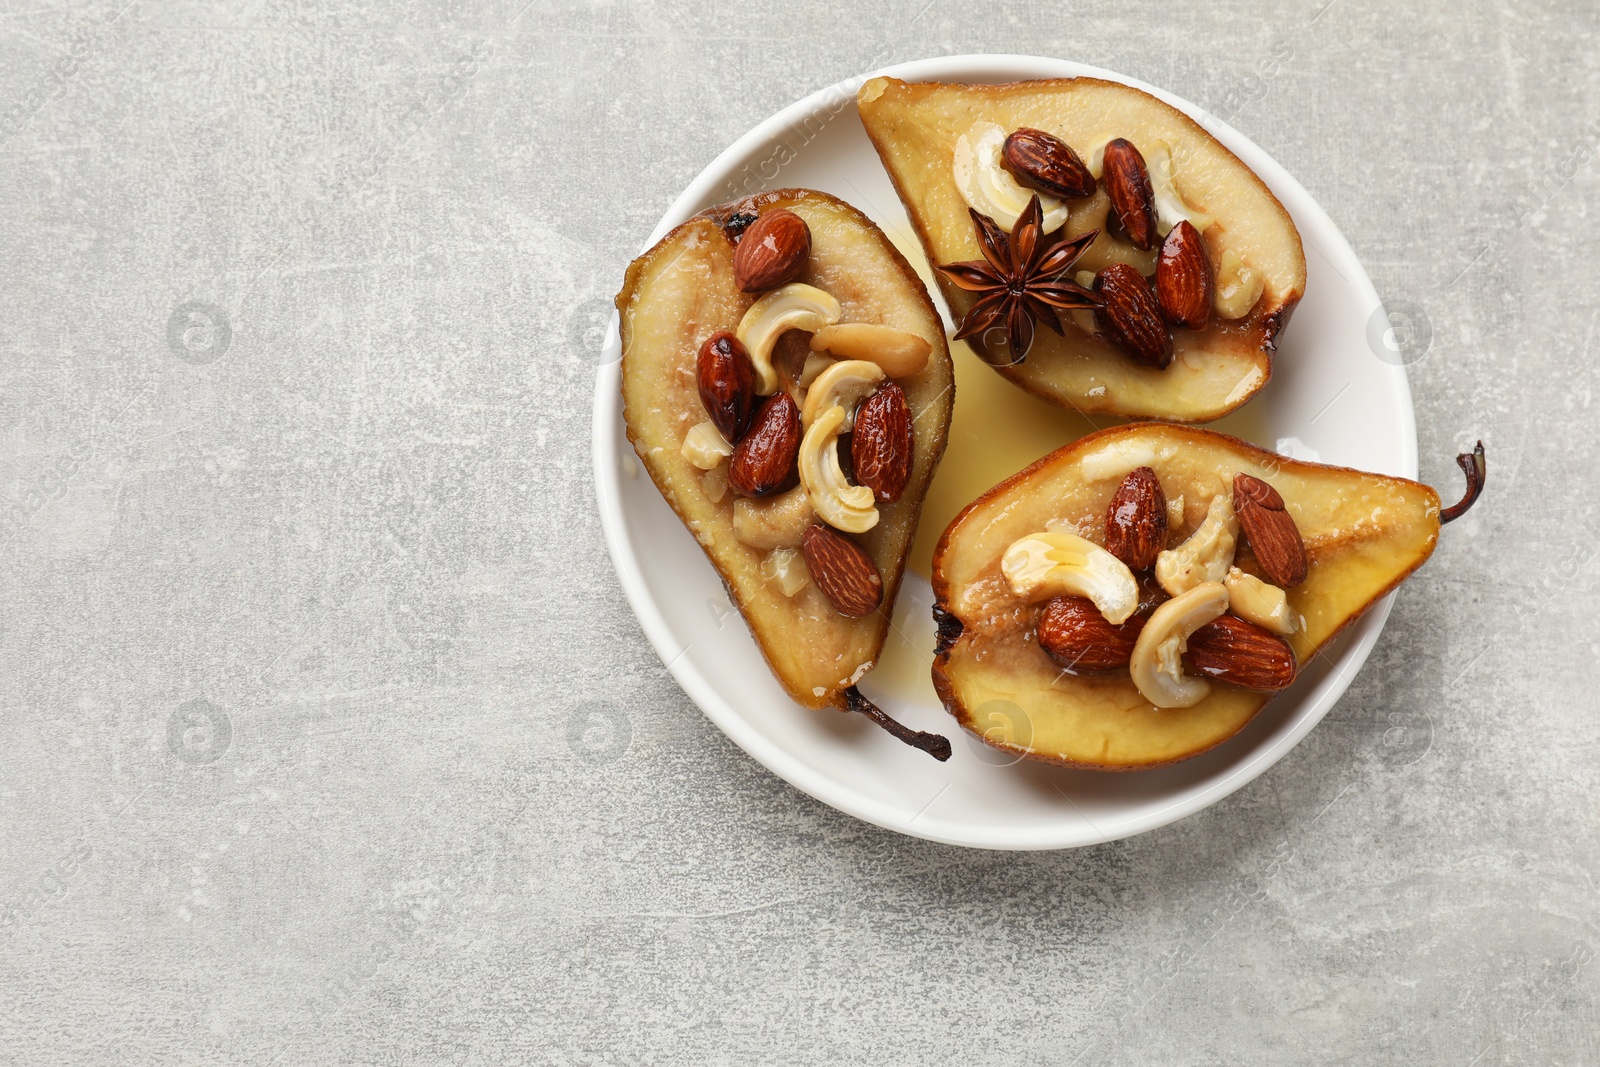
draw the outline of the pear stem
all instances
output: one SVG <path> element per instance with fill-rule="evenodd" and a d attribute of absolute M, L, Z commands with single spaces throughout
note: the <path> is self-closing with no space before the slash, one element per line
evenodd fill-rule
<path fill-rule="evenodd" d="M 1460 517 L 1470 509 L 1480 496 L 1484 487 L 1486 476 L 1486 463 L 1484 445 L 1480 439 L 1472 453 L 1465 453 L 1457 455 L 1457 462 L 1465 474 L 1467 483 L 1465 494 L 1459 502 L 1440 511 L 1440 524 L 1448 523 Z"/>
<path fill-rule="evenodd" d="M 896 721 L 862 694 L 856 686 L 850 686 L 844 693 L 849 710 L 864 714 L 893 736 L 904 743 L 927 753 L 940 762 L 948 761 L 952 753 L 951 741 L 941 735 L 913 730 Z"/>

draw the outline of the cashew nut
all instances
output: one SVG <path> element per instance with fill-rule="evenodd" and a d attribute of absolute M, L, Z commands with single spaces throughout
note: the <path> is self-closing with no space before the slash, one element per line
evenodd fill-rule
<path fill-rule="evenodd" d="M 849 432 L 853 427 L 855 411 L 861 401 L 875 392 L 885 378 L 884 370 L 875 363 L 864 360 L 847 360 L 833 364 L 816 377 L 808 389 L 802 413 L 802 426 L 810 427 L 823 413 L 836 406 L 844 410 L 845 418 L 839 433 Z"/>
<path fill-rule="evenodd" d="M 1082 332 L 1088 335 L 1100 335 L 1099 325 L 1094 317 L 1093 309 L 1080 309 L 1069 312 L 1073 322 Z M 1094 272 L 1086 270 L 1078 270 L 1076 274 L 1076 279 L 1079 285 L 1086 289 L 1092 290 L 1096 276 Z"/>
<path fill-rule="evenodd" d="M 1147 277 L 1154 274 L 1160 249 L 1139 250 L 1126 241 L 1113 237 L 1107 225 L 1110 209 L 1109 197 L 1103 188 L 1075 205 L 1064 232 L 1069 240 L 1094 230 L 1101 231 L 1075 264 L 1075 269 L 1086 270 L 1092 276 L 1114 263 L 1126 263 Z"/>
<path fill-rule="evenodd" d="M 1184 200 L 1175 183 L 1174 164 L 1169 147 L 1164 141 L 1156 141 L 1143 153 L 1150 177 L 1154 202 L 1158 218 L 1158 232 L 1165 236 L 1179 221 L 1188 221 L 1202 234 L 1214 221 L 1213 216 L 1193 208 Z"/>
<path fill-rule="evenodd" d="M 1087 153 L 1081 156 L 1087 168 L 1093 177 L 1098 180 L 1103 177 L 1104 157 L 1104 151 L 1107 144 L 1114 138 L 1107 134 L 1090 141 Z"/>
<path fill-rule="evenodd" d="M 811 582 L 810 574 L 800 550 L 793 548 L 776 548 L 763 559 L 758 569 L 764 580 L 776 585 L 786 597 L 793 597 Z"/>
<path fill-rule="evenodd" d="M 1231 320 L 1245 318 L 1260 299 L 1264 289 L 1264 279 L 1262 274 L 1243 260 L 1236 251 L 1229 249 L 1222 253 L 1216 269 L 1214 307 L 1220 318 Z"/>
<path fill-rule="evenodd" d="M 713 422 L 708 420 L 697 424 L 688 430 L 680 450 L 683 456 L 701 470 L 711 470 L 719 466 L 725 458 L 732 454 L 733 448 Z"/>
<path fill-rule="evenodd" d="M 1189 637 L 1196 630 L 1224 614 L 1229 606 L 1228 590 L 1221 582 L 1204 582 L 1164 603 L 1149 617 L 1136 642 L 1129 665 L 1131 677 L 1139 692 L 1157 708 L 1184 708 L 1194 706 L 1211 691 L 1208 681 L 1184 674 L 1181 658 Z"/>
<path fill-rule="evenodd" d="M 746 311 L 736 330 L 737 337 L 747 350 L 757 375 L 757 392 L 764 396 L 774 393 L 780 384 L 771 360 L 772 351 L 779 337 L 790 329 L 814 331 L 837 322 L 843 312 L 838 301 L 825 291 L 803 283 L 789 283 L 762 296 Z"/>
<path fill-rule="evenodd" d="M 804 529 L 812 520 L 814 512 L 807 489 L 802 485 L 774 497 L 763 499 L 738 498 L 733 504 L 733 521 L 735 536 L 741 543 L 759 550 L 800 547 Z"/>
<path fill-rule="evenodd" d="M 801 391 L 808 390 L 814 382 L 824 371 L 833 366 L 836 361 L 827 354 L 816 350 L 813 344 L 813 350 L 807 354 L 799 377 L 795 383 Z M 835 327 L 824 327 L 815 337 Z M 803 393 L 799 399 L 803 400 Z"/>
<path fill-rule="evenodd" d="M 1039 532 L 1017 540 L 1006 549 L 1001 562 L 1002 573 L 1015 594 L 1029 602 L 1062 595 L 1084 596 L 1090 599 L 1109 622 L 1119 626 L 1134 614 L 1138 606 L 1138 586 L 1129 568 L 1104 548 L 1074 534 L 1059 532 Z"/>
<path fill-rule="evenodd" d="M 838 358 L 854 360 L 867 360 L 877 364 L 891 378 L 905 377 L 919 372 L 925 367 L 933 348 L 925 338 L 917 334 L 887 326 L 862 323 L 839 323 L 815 332 L 810 341 L 811 350 L 829 352 Z"/>
<path fill-rule="evenodd" d="M 713 503 L 720 503 L 726 495 L 729 487 L 728 478 L 728 465 L 720 464 L 704 474 L 701 478 L 702 487 L 708 499 Z"/>
<path fill-rule="evenodd" d="M 817 515 L 834 528 L 850 533 L 862 533 L 877 525 L 879 514 L 871 488 L 849 484 L 839 461 L 837 441 L 846 417 L 844 409 L 836 404 L 819 415 L 806 430 L 799 449 L 797 466 L 802 484 L 810 496 L 810 502 Z"/>
<path fill-rule="evenodd" d="M 1204 582 L 1222 582 L 1233 562 L 1239 526 L 1229 493 L 1221 492 L 1212 498 L 1206 517 L 1193 533 L 1177 548 L 1160 552 L 1155 565 L 1155 575 L 1162 588 L 1174 598 Z"/>
<path fill-rule="evenodd" d="M 1285 636 L 1295 633 L 1297 621 L 1290 609 L 1285 590 L 1234 567 L 1228 571 L 1225 581 L 1230 600 L 1230 611 L 1235 615 L 1273 633 Z"/>
<path fill-rule="evenodd" d="M 973 209 L 991 218 L 1005 230 L 1011 230 L 1034 194 L 1033 190 L 1023 188 L 1002 165 L 1001 156 L 1008 131 L 993 123 L 979 121 L 956 140 L 952 160 L 954 181 L 963 198 Z M 1043 229 L 1047 234 L 1056 230 L 1068 219 L 1068 207 L 1055 197 L 1039 193 L 1043 215 Z"/>
<path fill-rule="evenodd" d="M 1159 445 L 1137 438 L 1122 438 L 1113 441 L 1084 456 L 1080 461 L 1080 472 L 1089 481 L 1121 480 L 1134 469 L 1144 466 L 1159 470 L 1163 463 L 1177 455 L 1178 449 L 1173 445 Z"/>
<path fill-rule="evenodd" d="M 808 389 L 817 378 L 837 361 L 826 353 L 808 350 L 797 378 L 785 375 L 780 372 L 780 377 L 785 378 L 781 385 L 788 393 L 798 409 L 803 409 Z"/>

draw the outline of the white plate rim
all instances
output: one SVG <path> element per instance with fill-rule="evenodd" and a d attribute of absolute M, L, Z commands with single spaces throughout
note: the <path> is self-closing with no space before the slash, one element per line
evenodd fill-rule
<path fill-rule="evenodd" d="M 899 810 L 808 766 L 755 730 L 683 654 L 686 650 L 649 593 L 638 557 L 625 533 L 620 476 L 620 341 L 618 316 L 612 313 L 596 378 L 592 440 L 597 502 L 604 538 L 626 598 L 666 669 L 703 713 L 738 746 L 768 770 L 815 799 L 862 820 L 913 837 L 959 846 L 1000 850 L 1048 850 L 1108 843 L 1167 825 L 1218 802 L 1249 783 L 1292 751 L 1332 708 L 1371 653 L 1391 612 L 1396 593 L 1386 595 L 1346 632 L 1348 642 L 1331 672 L 1304 698 L 1294 726 L 1213 781 L 1185 796 L 1088 834 L 1029 830 L 982 837 L 941 831 L 936 820 L 911 825 Z M 1294 219 L 1304 235 L 1309 222 L 1319 252 L 1342 262 L 1335 267 L 1374 306 L 1382 307 L 1375 287 L 1339 228 L 1304 187 L 1271 156 L 1242 133 L 1199 106 L 1158 87 L 1114 71 L 1069 60 L 1014 54 L 967 54 L 910 61 L 837 82 L 806 96 L 764 120 L 728 146 L 684 189 L 640 248 L 641 253 L 699 210 L 733 170 L 732 165 L 844 92 L 853 104 L 856 88 L 871 77 L 886 76 L 908 81 L 996 81 L 993 72 L 1001 67 L 1011 79 L 1091 77 L 1123 83 L 1151 94 L 1190 116 L 1256 172 L 1281 200 L 1294 200 Z M 1395 367 L 1400 403 L 1401 475 L 1416 478 L 1417 448 L 1413 402 L 1404 366 Z"/>

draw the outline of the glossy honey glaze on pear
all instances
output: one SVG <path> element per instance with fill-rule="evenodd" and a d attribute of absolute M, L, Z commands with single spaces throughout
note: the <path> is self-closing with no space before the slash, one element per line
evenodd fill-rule
<path fill-rule="evenodd" d="M 825 193 L 791 189 L 767 193 L 705 212 L 676 228 L 631 265 L 617 304 L 623 333 L 622 387 L 626 431 L 647 473 L 706 553 L 780 683 L 793 700 L 809 707 L 852 707 L 850 691 L 879 656 L 924 494 L 942 451 L 950 415 L 953 372 L 941 322 L 921 281 L 888 239 L 860 211 Z M 758 295 L 741 291 L 735 267 L 735 241 L 768 212 L 789 211 L 803 221 L 811 243 L 803 268 L 793 280 L 824 289 L 841 303 L 843 321 L 886 325 L 918 335 L 933 348 L 924 368 L 895 380 L 911 413 L 909 475 L 883 492 L 876 526 L 854 538 L 881 576 L 881 607 L 855 618 L 840 613 L 813 581 L 791 597 L 763 578 L 760 567 L 768 552 L 740 542 L 732 523 L 735 501 L 781 492 L 789 482 L 787 453 L 772 461 L 776 447 L 744 457 L 721 500 L 707 492 L 711 477 L 679 452 L 688 428 L 710 418 L 699 387 L 697 361 L 709 337 L 734 330 Z M 762 440 L 787 448 L 792 427 L 785 402 L 757 397 L 748 420 L 759 425 L 762 412 L 776 405 Z M 791 332 L 778 345 L 785 358 L 803 359 L 806 348 Z M 713 404 L 742 395 L 742 387 L 711 391 Z M 725 421 L 743 421 L 743 402 L 731 402 Z M 904 435 L 889 443 L 906 447 Z"/>
<path fill-rule="evenodd" d="M 1300 237 L 1289 215 L 1257 175 L 1188 116 L 1155 97 L 1125 85 L 1089 78 L 978 85 L 911 83 L 880 77 L 865 82 L 858 94 L 859 112 L 932 264 L 948 264 L 977 259 L 980 249 L 967 206 L 956 184 L 952 164 L 955 143 L 979 122 L 994 123 L 1006 131 L 1041 130 L 1063 140 L 1080 155 L 1120 137 L 1147 150 L 1159 142 L 1169 147 L 1176 182 L 1187 202 L 1216 219 L 1203 236 L 1212 263 L 1234 250 L 1264 277 L 1264 293 L 1245 317 L 1232 322 L 1209 315 L 1202 330 L 1180 330 L 1168 347 L 1161 338 L 1139 336 L 1141 365 L 1111 343 L 1068 324 L 1063 336 L 1039 330 L 1023 362 L 1016 362 L 980 336 L 973 343 L 1005 378 L 1053 404 L 1080 411 L 1197 422 L 1215 419 L 1241 405 L 1267 383 L 1277 342 L 1305 288 L 1306 264 Z M 962 321 L 978 297 L 941 276 L 938 280 L 956 321 Z M 1133 217 L 1140 242 L 1162 243 L 1145 230 L 1143 197 L 1129 197 L 1121 209 Z"/>
<path fill-rule="evenodd" d="M 1438 538 L 1441 505 L 1434 489 L 1409 480 L 1287 459 L 1223 434 L 1168 424 L 1138 424 L 1097 432 L 1051 454 L 981 496 L 949 525 L 935 553 L 933 581 L 940 640 L 933 670 L 934 685 L 949 712 L 989 743 L 1018 755 L 1064 765 L 1105 770 L 1132 770 L 1169 764 L 1199 754 L 1233 736 L 1255 716 L 1271 694 L 1217 683 L 1193 708 L 1161 709 L 1142 697 L 1126 671 L 1070 673 L 1042 647 L 1035 632 L 1040 609 L 1015 597 L 998 569 L 1000 558 L 1012 541 L 1054 525 L 1103 544 L 1109 506 L 1129 472 L 1145 466 L 1154 472 L 1167 501 L 1183 500 L 1183 521 L 1168 532 L 1169 547 L 1180 543 L 1200 522 L 1213 495 L 1230 492 L 1237 474 L 1259 478 L 1279 493 L 1303 538 L 1308 567 L 1303 581 L 1286 592 L 1301 627 L 1286 640 L 1299 664 L 1308 664 L 1317 651 L 1428 558 Z M 1277 684 L 1284 664 L 1271 672 L 1238 680 L 1251 685 Z M 1248 573 L 1261 574 L 1253 555 L 1241 550 L 1235 562 Z"/>

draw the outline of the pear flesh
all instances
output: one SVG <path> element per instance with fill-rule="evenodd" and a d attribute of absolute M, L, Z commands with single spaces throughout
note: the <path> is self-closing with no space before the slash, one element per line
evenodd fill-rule
<path fill-rule="evenodd" d="M 1272 695 L 1212 682 L 1210 693 L 1189 708 L 1158 708 L 1142 696 L 1127 671 L 1071 675 L 1049 660 L 1033 634 L 1037 609 L 1012 592 L 1000 568 L 1011 543 L 1046 528 L 1071 531 L 1103 545 L 1106 510 L 1123 477 L 1139 466 L 1152 467 L 1168 500 L 1184 499 L 1184 518 L 1169 531 L 1169 546 L 1180 544 L 1205 518 L 1211 499 L 1229 493 L 1236 473 L 1262 478 L 1279 491 L 1304 540 L 1310 565 L 1306 580 L 1286 592 L 1298 629 L 1286 638 L 1301 665 L 1430 557 L 1440 530 L 1440 499 L 1432 488 L 1409 480 L 1287 459 L 1220 433 L 1168 424 L 1135 424 L 1094 433 L 1052 453 L 977 499 L 945 532 L 935 553 L 933 583 L 941 640 L 933 671 L 934 685 L 950 714 L 983 740 L 1010 753 L 1062 765 L 1105 770 L 1135 770 L 1173 763 L 1206 751 L 1240 731 Z M 1241 550 L 1236 563 L 1245 573 L 1261 575 L 1251 554 Z"/>
<path fill-rule="evenodd" d="M 618 301 L 623 349 L 621 371 L 626 431 L 645 469 L 712 562 L 779 682 L 792 698 L 806 707 L 862 710 L 852 688 L 879 658 L 924 494 L 943 449 L 952 406 L 953 369 L 939 316 L 914 270 L 871 221 L 843 201 L 816 191 L 788 188 L 709 210 L 675 229 L 631 265 Z M 877 565 L 885 589 L 881 610 L 862 618 L 847 618 L 834 609 L 812 580 L 791 595 L 761 572 L 769 551 L 743 543 L 734 529 L 736 496 L 681 452 L 686 432 L 708 417 L 697 392 L 696 359 L 701 344 L 716 331 L 733 331 L 759 295 L 742 293 L 734 281 L 734 241 L 725 225 L 731 218 L 779 208 L 792 210 L 808 224 L 812 241 L 808 265 L 797 281 L 822 289 L 839 302 L 842 322 L 877 324 L 924 338 L 932 353 L 917 372 L 898 378 L 913 414 L 913 466 L 906 489 L 894 503 L 878 504 L 880 518 L 871 529 L 855 537 Z M 790 343 L 787 348 L 804 354 L 807 345 Z"/>
<path fill-rule="evenodd" d="M 1174 330 L 1175 359 L 1163 370 L 1137 364 L 1102 338 L 1086 332 L 1068 315 L 1062 337 L 1040 326 L 1024 361 L 1013 365 L 1005 347 L 974 338 L 972 344 L 1005 378 L 1047 401 L 1084 412 L 1196 422 L 1213 420 L 1240 406 L 1268 382 L 1276 342 L 1305 289 L 1306 265 L 1301 239 L 1289 215 L 1258 177 L 1210 134 L 1177 109 L 1135 88 L 1091 78 L 1022 82 L 1000 85 L 914 84 L 881 77 L 867 81 L 858 93 L 859 114 L 934 265 L 981 259 L 980 246 L 952 165 L 958 141 L 978 124 L 994 124 L 1005 130 L 1039 128 L 1065 141 L 1085 159 L 1112 138 L 1127 138 L 1143 151 L 1150 166 L 1171 162 L 1173 183 L 1189 207 L 1209 217 L 1203 237 L 1214 270 L 1231 251 L 1262 278 L 1262 294 L 1245 317 L 1230 322 L 1215 315 L 1205 331 Z M 1155 261 L 1104 230 L 1104 188 L 1093 196 L 1065 202 L 1083 226 L 1070 222 L 1058 234 L 1100 227 L 1103 232 L 1076 267 L 1098 270 L 1113 259 L 1137 263 L 1146 275 Z M 958 322 L 976 299 L 940 274 L 940 289 Z"/>

